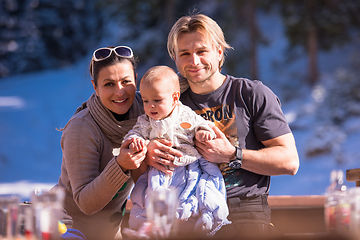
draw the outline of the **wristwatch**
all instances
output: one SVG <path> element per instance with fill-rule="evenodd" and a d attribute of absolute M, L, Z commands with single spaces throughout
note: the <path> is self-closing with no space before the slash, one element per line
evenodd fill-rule
<path fill-rule="evenodd" d="M 229 162 L 229 166 L 230 168 L 235 170 L 240 169 L 242 165 L 242 161 L 243 157 L 242 150 L 240 147 L 235 146 L 236 150 L 235 155 L 235 159 L 234 159 Z"/>

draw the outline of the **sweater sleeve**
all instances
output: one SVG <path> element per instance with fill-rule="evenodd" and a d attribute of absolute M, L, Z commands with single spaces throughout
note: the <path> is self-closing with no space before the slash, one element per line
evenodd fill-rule
<path fill-rule="evenodd" d="M 62 137 L 63 159 L 70 187 L 73 193 L 73 198 L 81 211 L 88 215 L 91 215 L 103 209 L 112 199 L 117 192 L 131 176 L 124 173 L 112 154 L 103 152 L 104 149 L 105 137 L 95 123 L 93 123 L 83 118 L 79 119 L 75 118 L 68 125 L 64 131 Z"/>

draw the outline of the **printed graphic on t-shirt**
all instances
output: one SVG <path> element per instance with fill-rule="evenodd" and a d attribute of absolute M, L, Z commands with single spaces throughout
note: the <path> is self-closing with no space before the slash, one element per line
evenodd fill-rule
<path fill-rule="evenodd" d="M 210 108 L 205 108 L 201 110 L 194 111 L 205 119 L 213 122 L 226 136 L 232 144 L 238 146 L 237 128 L 234 109 L 234 104 L 226 105 L 220 105 L 216 107 Z M 230 168 L 228 163 L 224 163 L 219 165 L 219 167 L 223 175 L 226 187 L 239 185 L 242 181 L 239 175 L 241 171 L 237 171 Z"/>

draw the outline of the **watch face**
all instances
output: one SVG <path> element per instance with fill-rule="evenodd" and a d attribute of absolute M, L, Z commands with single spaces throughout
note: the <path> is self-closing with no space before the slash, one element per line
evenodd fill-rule
<path fill-rule="evenodd" d="M 240 169 L 242 165 L 242 162 L 239 160 L 234 160 L 229 163 L 229 167 L 233 169 Z"/>

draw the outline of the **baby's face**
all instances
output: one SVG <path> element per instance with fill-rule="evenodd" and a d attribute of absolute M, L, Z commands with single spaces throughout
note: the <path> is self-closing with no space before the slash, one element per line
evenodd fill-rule
<path fill-rule="evenodd" d="M 177 102 L 174 98 L 174 92 L 172 87 L 166 86 L 166 81 L 157 81 L 153 84 L 140 84 L 140 91 L 144 105 L 144 110 L 147 115 L 151 118 L 155 120 L 160 120 L 166 118 L 172 111 L 174 107 Z"/>

